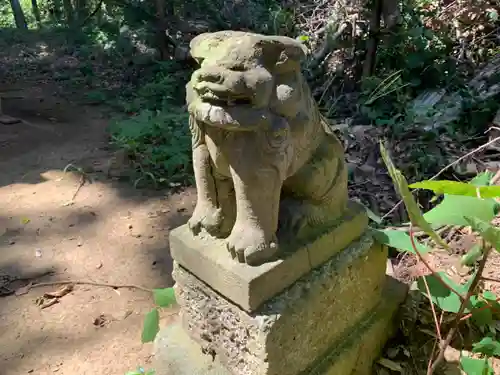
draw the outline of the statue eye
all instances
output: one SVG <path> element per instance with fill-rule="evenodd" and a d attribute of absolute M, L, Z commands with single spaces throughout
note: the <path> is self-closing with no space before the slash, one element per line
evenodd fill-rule
<path fill-rule="evenodd" d="M 198 57 L 194 58 L 193 58 L 199 66 L 201 66 L 204 60 L 204 58 Z"/>
<path fill-rule="evenodd" d="M 242 65 L 235 65 L 230 68 L 231 71 L 240 72 L 244 72 L 246 70 L 244 66 Z"/>

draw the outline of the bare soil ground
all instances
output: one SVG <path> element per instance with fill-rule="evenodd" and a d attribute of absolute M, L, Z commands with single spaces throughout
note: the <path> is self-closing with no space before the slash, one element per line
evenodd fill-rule
<path fill-rule="evenodd" d="M 174 195 L 134 189 L 131 184 L 110 179 L 105 172 L 112 155 L 107 146 L 106 129 L 107 121 L 101 110 L 94 107 L 76 107 L 63 101 L 47 97 L 44 90 L 34 88 L 20 92 L 22 99 L 3 100 L 4 113 L 21 118 L 22 123 L 0 126 L 0 285 L 15 290 L 32 281 L 83 280 L 113 284 L 132 284 L 150 288 L 172 286 L 168 238 L 169 229 L 186 221 L 194 202 L 193 190 L 181 191 Z M 43 309 L 36 302 L 44 293 L 59 290 L 59 286 L 33 288 L 26 295 L 0 295 L 0 366 L 2 375 L 39 374 L 123 374 L 140 366 L 150 368 L 151 346 L 141 344 L 140 335 L 144 314 L 153 306 L 150 293 L 136 289 L 76 285 L 73 291 L 60 299 L 59 303 Z M 82 180 L 82 175 L 61 172 L 70 163 L 87 171 L 85 182 L 72 201 Z"/>

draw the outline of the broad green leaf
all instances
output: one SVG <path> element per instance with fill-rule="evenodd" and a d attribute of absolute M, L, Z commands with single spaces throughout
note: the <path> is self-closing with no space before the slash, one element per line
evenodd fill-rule
<path fill-rule="evenodd" d="M 127 372 L 126 375 L 143 375 L 141 372 L 137 371 L 129 371 L 131 372 Z"/>
<path fill-rule="evenodd" d="M 394 230 L 389 229 L 383 230 L 372 229 L 373 235 L 377 242 L 381 243 L 394 248 L 401 251 L 406 251 L 411 253 L 415 253 L 412 245 L 410 236 L 406 233 L 402 231 Z M 428 253 L 432 250 L 420 243 L 415 239 L 415 243 L 417 250 L 422 254 Z"/>
<path fill-rule="evenodd" d="M 477 176 L 472 179 L 469 183 L 476 186 L 486 186 L 490 185 L 490 182 L 494 175 L 494 174 L 488 171 L 487 171 L 477 175 Z"/>
<path fill-rule="evenodd" d="M 490 337 L 484 337 L 480 342 L 476 343 L 473 344 L 473 349 L 471 350 L 475 353 L 481 353 L 485 355 L 490 357 L 493 356 L 500 356 L 500 342 L 497 341 Z"/>
<path fill-rule="evenodd" d="M 459 311 L 461 304 L 461 299 L 449 288 L 444 285 L 433 275 L 424 276 L 429 287 L 432 303 L 442 310 L 448 312 L 456 313 Z M 464 299 L 470 284 L 459 285 L 454 282 L 443 272 L 439 272 L 437 273 L 444 282 L 454 290 L 461 294 Z M 422 276 L 417 282 L 418 289 L 423 295 L 427 296 L 427 290 Z M 469 306 L 464 310 L 469 313 L 471 305 L 469 301 Z"/>
<path fill-rule="evenodd" d="M 481 199 L 474 197 L 450 195 L 445 195 L 443 201 L 438 205 L 423 215 L 424 219 L 432 225 L 454 225 L 467 226 L 469 225 L 465 218 L 465 216 L 475 217 L 485 221 L 490 221 L 494 218 L 498 204 L 492 199 Z"/>
<path fill-rule="evenodd" d="M 472 266 L 483 254 L 484 250 L 483 248 L 480 244 L 476 244 L 470 249 L 469 249 L 467 253 L 461 257 L 461 264 L 467 266 Z"/>
<path fill-rule="evenodd" d="M 173 288 L 165 288 L 161 289 L 153 289 L 154 303 L 160 307 L 168 307 L 176 303 L 175 293 Z"/>
<path fill-rule="evenodd" d="M 460 364 L 463 371 L 468 375 L 494 375 L 493 370 L 487 358 L 483 359 L 478 359 L 467 357 L 460 357 Z"/>
<path fill-rule="evenodd" d="M 448 180 L 436 181 L 429 180 L 427 181 L 423 181 L 412 184 L 408 187 L 416 189 L 423 189 L 430 190 L 439 195 L 444 194 L 476 197 L 485 199 L 499 197 L 500 195 L 500 186 L 476 186 L 469 183 L 454 181 L 446 181 Z"/>
<path fill-rule="evenodd" d="M 480 299 L 476 296 L 472 296 L 471 299 L 472 311 L 472 315 L 471 319 L 477 326 L 482 327 L 487 326 L 493 322 L 493 314 L 490 308 L 485 308 L 488 304 L 484 301 Z"/>
<path fill-rule="evenodd" d="M 489 302 L 493 302 L 498 303 L 497 301 L 498 297 L 493 292 L 489 291 L 485 291 L 484 293 L 483 291 L 483 298 L 489 301 Z"/>
<path fill-rule="evenodd" d="M 380 150 L 384 161 L 388 169 L 388 171 L 399 194 L 402 198 L 405 204 L 409 216 L 412 223 L 417 226 L 433 239 L 438 244 L 445 248 L 449 246 L 437 235 L 429 224 L 422 215 L 421 211 L 413 197 L 413 196 L 408 187 L 407 181 L 400 171 L 396 169 L 386 150 L 381 143 Z"/>
<path fill-rule="evenodd" d="M 500 251 L 500 230 L 494 227 L 487 222 L 474 217 L 466 217 L 467 221 L 474 231 L 479 232 L 483 239 L 487 241 L 498 251 Z"/>
<path fill-rule="evenodd" d="M 159 314 L 158 309 L 154 308 L 146 315 L 144 322 L 142 334 L 142 343 L 153 342 L 156 336 L 159 331 Z"/>

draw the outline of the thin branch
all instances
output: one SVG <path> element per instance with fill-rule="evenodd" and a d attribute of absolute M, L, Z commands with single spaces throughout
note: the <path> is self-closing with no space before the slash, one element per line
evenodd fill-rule
<path fill-rule="evenodd" d="M 466 308 L 468 302 L 474 293 L 481 279 L 482 274 L 486 265 L 487 260 L 492 248 L 492 247 L 483 240 L 483 246 L 487 246 L 486 250 L 483 257 L 480 262 L 477 272 L 471 283 L 470 287 L 467 293 L 466 298 L 462 302 L 452 327 L 451 327 L 445 340 L 441 343 L 440 347 L 440 351 L 436 359 L 427 373 L 427 375 L 432 375 L 437 368 L 443 360 L 446 348 L 449 346 L 455 335 L 461 322 L 461 319 Z"/>
<path fill-rule="evenodd" d="M 410 229 L 409 234 L 412 246 L 418 258 L 426 267 L 431 273 L 441 284 L 454 293 L 459 297 L 463 304 L 464 300 L 464 297 L 457 291 L 452 287 L 445 282 L 440 276 L 432 267 L 429 263 L 423 256 L 417 248 L 411 224 L 410 225 Z"/>
<path fill-rule="evenodd" d="M 500 140 L 500 136 L 491 140 L 459 158 L 446 166 L 439 171 L 439 172 L 429 179 L 429 180 L 433 180 L 440 176 L 443 173 L 449 168 L 453 166 L 468 157 L 482 150 L 492 144 Z M 393 213 L 403 202 L 403 200 L 400 200 L 391 210 L 382 217 L 382 221 L 383 220 Z M 416 189 L 412 191 L 414 192 L 418 191 L 421 189 Z"/>
<path fill-rule="evenodd" d="M 77 280 L 75 281 L 69 280 L 65 281 L 59 281 L 43 282 L 29 285 L 25 288 L 28 291 L 33 288 L 48 286 L 63 285 L 67 285 L 71 284 L 78 285 L 88 285 L 102 287 L 106 287 L 115 289 L 124 288 L 135 289 L 140 290 L 151 293 L 152 289 L 144 287 L 139 285 L 131 284 L 113 284 L 101 282 L 96 282 Z"/>

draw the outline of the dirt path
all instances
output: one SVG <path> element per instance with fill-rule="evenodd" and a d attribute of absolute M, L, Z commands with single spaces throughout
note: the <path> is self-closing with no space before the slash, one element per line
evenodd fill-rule
<path fill-rule="evenodd" d="M 110 180 L 103 172 L 110 157 L 105 134 L 106 121 L 97 109 L 72 107 L 65 103 L 57 103 L 39 95 L 34 91 L 21 100 L 11 100 L 4 103 L 5 113 L 23 118 L 23 123 L 14 125 L 0 125 L 0 286 L 12 278 L 24 278 L 51 271 L 50 275 L 35 280 L 40 281 L 79 279 L 116 284 L 137 284 L 149 288 L 171 286 L 171 261 L 168 251 L 168 229 L 185 222 L 193 206 L 194 191 L 190 190 L 168 197 L 164 194 L 135 190 L 129 184 Z M 42 310 L 34 301 L 45 292 L 56 291 L 58 287 L 37 288 L 22 296 L 0 296 L 0 363 L 2 375 L 39 374 L 88 374 L 121 375 L 140 366 L 150 367 L 150 346 L 141 344 L 140 335 L 143 316 L 152 306 L 150 295 L 144 291 L 79 285 L 55 305 Z M 69 162 L 92 171 L 93 183 L 86 183 L 79 191 L 73 203 L 69 204 L 80 183 L 79 175 L 63 175 L 62 171 Z M 12 290 L 24 285 L 21 280 L 9 284 Z"/>

